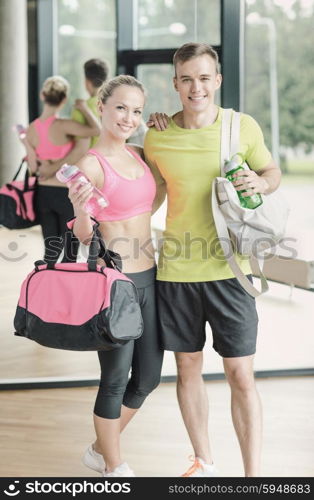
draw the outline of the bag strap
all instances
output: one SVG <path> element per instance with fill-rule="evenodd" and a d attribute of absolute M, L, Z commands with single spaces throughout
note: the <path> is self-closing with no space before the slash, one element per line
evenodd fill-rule
<path fill-rule="evenodd" d="M 117 253 L 107 248 L 105 242 L 101 233 L 99 229 L 99 222 L 95 218 L 91 216 L 90 218 L 93 224 L 93 231 L 95 228 L 95 236 L 98 241 L 99 248 L 98 257 L 103 259 L 106 265 L 106 267 L 115 269 L 122 272 L 122 261 L 121 256 Z"/>
<path fill-rule="evenodd" d="M 267 291 L 269 288 L 266 278 L 263 273 L 261 263 L 256 259 L 254 259 L 254 267 L 257 268 L 261 286 L 260 290 L 255 287 L 243 272 L 236 260 L 227 225 L 219 207 L 218 200 L 218 196 L 216 192 L 217 186 L 217 180 L 215 180 L 212 187 L 212 211 L 218 237 L 225 257 L 232 271 L 242 286 L 251 296 L 256 297 Z M 221 133 L 221 171 L 222 177 L 225 177 L 223 168 L 226 159 L 230 159 L 230 157 L 238 152 L 240 137 L 240 113 L 229 109 L 223 110 Z"/>
<path fill-rule="evenodd" d="M 230 143 L 231 123 L 232 111 L 231 107 L 230 109 L 223 109 L 222 114 L 221 134 L 220 155 L 220 165 L 221 177 L 225 177 L 224 168 L 225 161 L 230 160 Z"/>
<path fill-rule="evenodd" d="M 30 190 L 29 185 L 29 178 L 31 175 L 28 166 L 26 166 L 26 168 L 24 178 L 24 186 L 23 191 L 25 192 Z M 28 164 L 27 163 L 27 157 L 24 157 L 21 161 L 21 162 L 12 180 L 12 182 L 16 180 L 22 168 L 24 163 Z M 32 188 L 33 189 L 35 189 L 37 187 L 38 179 L 36 175 L 35 177 L 35 183 Z M 8 188 L 10 185 L 10 183 L 8 183 L 7 186 Z"/>
<path fill-rule="evenodd" d="M 226 160 L 230 160 L 232 156 L 238 153 L 238 149 L 240 141 L 240 113 L 234 111 L 230 108 L 231 109 L 223 109 L 222 115 L 221 136 L 221 146 L 220 165 L 221 177 L 225 177 L 224 166 Z"/>
<path fill-rule="evenodd" d="M 99 224 L 95 223 L 93 226 L 93 232 L 91 241 L 89 247 L 89 251 L 87 261 L 89 271 L 97 271 L 97 260 L 99 253 L 100 246 L 99 242 L 99 238 L 97 234 L 97 228 Z M 72 250 L 71 245 L 74 238 L 74 234 L 72 230 L 65 231 L 63 249 L 64 247 L 64 255 L 61 262 L 64 263 L 70 263 L 76 262 L 77 258 L 76 254 L 71 258 L 68 256 L 72 255 Z M 47 269 L 55 269 L 59 256 L 58 256 L 53 259 L 47 263 Z"/>
<path fill-rule="evenodd" d="M 230 156 L 229 160 L 234 155 L 239 152 L 240 136 L 240 113 L 233 110 L 231 122 L 230 143 Z"/>
<path fill-rule="evenodd" d="M 21 170 L 24 163 L 25 161 L 26 163 L 26 158 L 27 157 L 23 158 L 18 168 L 18 169 L 13 178 L 12 181 L 15 181 L 17 178 Z"/>
<path fill-rule="evenodd" d="M 103 259 L 106 265 L 106 267 L 112 268 L 117 270 L 122 273 L 122 261 L 121 256 L 117 253 L 107 248 L 104 241 L 100 231 L 97 229 L 96 233 L 99 239 L 100 250 L 99 253 L 99 257 Z"/>
<path fill-rule="evenodd" d="M 219 207 L 216 192 L 217 181 L 214 181 L 212 188 L 212 211 L 217 233 L 225 258 L 234 274 L 242 286 L 251 296 L 256 297 L 268 290 L 269 286 L 258 262 L 256 260 L 256 268 L 258 265 L 259 277 L 261 281 L 261 290 L 259 290 L 254 286 L 241 269 L 235 257 L 235 256 L 227 225 Z"/>
<path fill-rule="evenodd" d="M 106 265 L 106 267 L 115 269 L 121 272 L 122 270 L 122 260 L 119 254 L 108 249 L 99 230 L 99 222 L 91 216 L 90 218 L 93 225 L 93 232 L 91 241 L 89 247 L 89 253 L 87 261 L 90 270 L 96 270 L 97 266 L 97 258 L 99 257 L 103 259 Z M 72 255 L 71 248 L 72 241 L 74 237 L 73 228 L 69 227 L 65 234 L 64 250 L 65 250 L 62 262 L 72 262 L 74 261 L 67 256 Z M 51 265 L 53 266 L 56 264 L 57 260 Z M 71 221 L 72 221 L 76 218 L 74 217 Z"/>

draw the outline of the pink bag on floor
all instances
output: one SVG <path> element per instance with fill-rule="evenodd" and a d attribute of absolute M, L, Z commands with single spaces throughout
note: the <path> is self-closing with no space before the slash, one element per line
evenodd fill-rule
<path fill-rule="evenodd" d="M 24 180 L 16 181 L 18 176 L 26 159 L 24 157 L 12 181 L 1 187 L 0 192 L 0 224 L 9 229 L 18 229 L 27 228 L 39 224 L 34 210 L 34 206 L 37 183 L 37 177 L 29 175 L 28 169 L 26 169 Z"/>
<path fill-rule="evenodd" d="M 116 255 L 106 249 L 97 232 L 97 222 L 93 229 L 93 235 L 87 262 L 65 262 L 48 264 L 42 261 L 35 262 L 35 269 L 27 276 L 22 285 L 18 304 L 14 320 L 15 335 L 27 337 L 45 346 L 60 349 L 83 351 L 96 350 L 111 350 L 140 337 L 143 330 L 143 322 L 136 288 L 133 282 L 118 269 L 114 260 Z M 104 259 L 107 266 L 97 266 L 97 260 L 100 248 L 105 252 Z M 71 239 L 66 237 L 67 245 Z"/>

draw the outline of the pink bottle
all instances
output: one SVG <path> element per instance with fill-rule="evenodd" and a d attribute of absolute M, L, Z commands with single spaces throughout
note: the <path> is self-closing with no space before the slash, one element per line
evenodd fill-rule
<path fill-rule="evenodd" d="M 13 130 L 16 131 L 19 136 L 19 137 L 22 141 L 26 136 L 26 130 L 24 126 L 20 124 L 17 124 L 13 126 Z"/>
<path fill-rule="evenodd" d="M 79 187 L 90 182 L 89 180 L 83 172 L 81 172 L 77 166 L 73 165 L 64 164 L 56 173 L 57 178 L 60 182 L 73 184 L 72 183 L 80 182 Z M 103 193 L 95 187 L 93 187 L 92 197 L 86 202 L 84 208 L 89 214 L 97 219 L 97 217 L 103 209 L 107 207 L 110 203 L 104 197 Z"/>

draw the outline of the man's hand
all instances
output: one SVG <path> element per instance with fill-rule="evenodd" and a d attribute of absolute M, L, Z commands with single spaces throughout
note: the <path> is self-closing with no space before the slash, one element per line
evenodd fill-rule
<path fill-rule="evenodd" d="M 88 109 L 88 107 L 86 101 L 83 99 L 76 99 L 74 104 L 74 108 L 78 109 L 80 111 L 87 109 Z"/>
<path fill-rule="evenodd" d="M 261 194 L 265 194 L 268 189 L 269 189 L 269 185 L 267 181 L 262 177 L 252 170 L 242 170 L 233 174 L 234 181 L 232 182 L 236 190 L 239 191 L 246 191 L 240 194 L 244 197 L 247 197 L 257 193 Z"/>
<path fill-rule="evenodd" d="M 163 131 L 167 129 L 170 121 L 170 117 L 165 113 L 161 113 L 155 112 L 156 113 L 151 113 L 147 122 L 146 123 L 147 127 L 151 127 L 155 126 L 156 130 L 161 131 Z"/>

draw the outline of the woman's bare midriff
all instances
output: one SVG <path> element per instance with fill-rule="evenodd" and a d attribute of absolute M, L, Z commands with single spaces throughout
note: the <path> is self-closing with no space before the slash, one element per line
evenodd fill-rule
<path fill-rule="evenodd" d="M 55 175 L 53 177 L 43 180 L 44 179 L 40 179 L 38 182 L 38 184 L 42 186 L 51 186 L 55 187 L 66 188 L 67 190 L 67 186 L 63 183 L 62 183 L 57 179 Z"/>
<path fill-rule="evenodd" d="M 151 212 L 143 213 L 126 220 L 119 221 L 101 222 L 99 228 L 108 249 L 109 249 L 121 255 L 123 266 L 122 271 L 127 273 L 140 272 L 149 269 L 155 265 L 154 249 L 151 237 Z"/>

